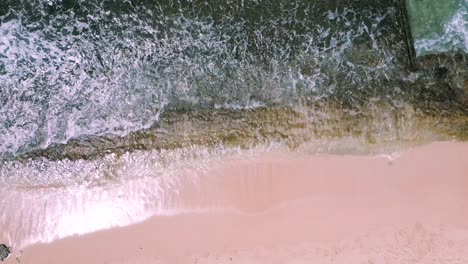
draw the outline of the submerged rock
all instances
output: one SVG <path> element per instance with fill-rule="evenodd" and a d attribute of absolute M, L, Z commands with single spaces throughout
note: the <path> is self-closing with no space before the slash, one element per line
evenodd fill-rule
<path fill-rule="evenodd" d="M 0 244 L 0 261 L 2 261 L 7 258 L 10 254 L 10 250 L 9 247 L 8 247 L 4 244 Z"/>

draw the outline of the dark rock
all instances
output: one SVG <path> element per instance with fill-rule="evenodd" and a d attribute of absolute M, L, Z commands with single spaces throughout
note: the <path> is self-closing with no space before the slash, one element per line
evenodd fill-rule
<path fill-rule="evenodd" d="M 10 248 L 8 247 L 4 244 L 0 244 L 0 261 L 2 261 L 7 258 L 10 254 Z"/>
<path fill-rule="evenodd" d="M 438 67 L 436 68 L 435 68 L 434 72 L 436 77 L 441 79 L 445 79 L 447 77 L 449 70 L 445 67 Z"/>

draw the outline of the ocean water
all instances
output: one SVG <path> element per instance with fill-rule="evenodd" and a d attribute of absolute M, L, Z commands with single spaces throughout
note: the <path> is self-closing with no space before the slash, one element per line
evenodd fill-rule
<path fill-rule="evenodd" d="M 75 234 L 83 234 L 106 228 L 131 224 L 155 215 L 173 214 L 216 207 L 215 201 L 201 206 L 187 205 L 181 197 L 188 186 L 196 189 L 208 165 L 227 159 L 245 159 L 264 152 L 279 150 L 304 155 L 323 153 L 395 156 L 401 148 L 440 140 L 468 140 L 468 107 L 467 57 L 462 54 L 442 56 L 422 61 L 427 67 L 416 72 L 409 68 L 400 3 L 393 0 L 355 1 L 254 1 L 232 0 L 213 1 L 93 0 L 6 0 L 0 2 L 0 180 L 0 239 L 18 248 L 37 242 L 47 242 Z M 445 36 L 445 26 L 441 26 L 431 35 L 413 26 L 418 54 L 424 54 L 431 49 L 441 53 L 454 49 L 466 51 L 466 42 L 460 47 L 460 19 L 466 22 L 466 2 L 449 1 L 445 13 L 437 17 L 446 26 L 460 13 L 450 37 Z M 428 41 L 432 36 L 449 41 L 442 45 Z"/>
<path fill-rule="evenodd" d="M 271 3 L 266 1 L 253 2 L 227 1 L 217 3 L 190 1 L 93 1 L 39 0 L 35 1 L 2 1 L 0 8 L 0 135 L 0 156 L 11 157 L 78 139 L 109 135 L 125 136 L 132 132 L 145 130 L 162 124 L 165 115 L 173 117 L 172 113 L 215 109 L 244 110 L 274 107 L 296 107 L 302 105 L 341 104 L 345 111 L 360 113 L 376 104 L 413 107 L 415 100 L 424 101 L 402 84 L 413 77 L 422 81 L 416 84 L 424 89 L 426 75 L 408 77 L 402 32 L 399 22 L 397 1 L 384 0 L 373 3 L 338 4 L 301 1 Z M 464 89 L 462 77 L 456 76 L 455 93 Z M 460 6 L 455 15 L 465 12 L 465 1 L 453 5 Z M 425 36 L 416 26 L 415 34 Z M 421 46 L 417 43 L 418 52 L 423 52 Z M 436 50 L 444 48 L 431 44 Z M 434 101 L 448 98 L 429 98 Z"/>
<path fill-rule="evenodd" d="M 449 52 L 459 52 L 468 53 L 468 0 L 450 0 L 444 1 L 422 0 L 409 0 L 409 11 L 415 43 L 414 44 L 418 55 L 422 55 Z"/>

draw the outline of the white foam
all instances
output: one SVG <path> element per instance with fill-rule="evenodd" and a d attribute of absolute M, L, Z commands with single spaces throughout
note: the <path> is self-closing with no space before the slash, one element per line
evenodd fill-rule
<path fill-rule="evenodd" d="M 247 51 L 249 38 L 244 31 L 242 22 L 232 22 L 227 16 L 222 23 L 215 24 L 210 17 L 188 18 L 181 13 L 164 16 L 171 28 L 157 19 L 145 19 L 136 13 L 129 13 L 122 17 L 116 16 L 110 20 L 108 11 L 97 3 L 86 17 L 81 17 L 69 10 L 63 10 L 53 15 L 47 15 L 48 6 L 58 4 L 54 1 L 42 0 L 37 2 L 37 12 L 48 18 L 29 23 L 22 21 L 21 17 L 28 18 L 29 14 L 22 9 L 16 15 L 20 18 L 2 21 L 0 28 L 0 55 L 0 63 L 5 66 L 6 74 L 0 75 L 0 102 L 5 102 L 0 108 L 0 155 L 7 154 L 13 155 L 33 149 L 45 148 L 54 143 L 64 143 L 73 138 L 111 134 L 123 136 L 130 132 L 147 128 L 157 122 L 161 113 L 169 105 L 199 105 L 218 108 L 248 109 L 277 104 L 292 105 L 298 100 L 298 88 L 320 99 L 335 94 L 337 87 L 335 74 L 342 72 L 348 73 L 353 85 L 361 89 L 369 75 L 388 74 L 393 66 L 393 55 L 379 48 L 375 40 L 382 34 L 380 24 L 383 19 L 394 14 L 395 9 L 384 10 L 381 15 L 368 9 L 362 16 L 374 21 L 370 27 L 350 9 L 323 14 L 324 18 L 343 23 L 343 28 L 332 28 L 328 25 L 312 27 L 300 37 L 305 40 L 299 51 L 292 55 L 290 44 L 268 37 L 268 31 L 285 22 L 283 17 L 273 18 L 266 26 L 260 26 L 256 33 L 258 44 L 266 45 L 275 52 L 269 59 L 269 65 L 259 66 L 257 57 Z M 342 55 L 352 49 L 354 40 L 363 37 L 373 39 L 374 53 L 382 53 L 383 62 L 376 67 L 353 64 Z M 299 67 L 303 64 L 315 69 L 313 75 L 304 76 Z M 305 23 L 290 16 L 291 21 L 298 24 Z M 140 12 L 151 12 L 143 7 Z M 297 33 L 292 31 L 290 38 Z"/>

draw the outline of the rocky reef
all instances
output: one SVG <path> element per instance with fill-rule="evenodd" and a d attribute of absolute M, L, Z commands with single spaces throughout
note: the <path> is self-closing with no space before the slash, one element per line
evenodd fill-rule
<path fill-rule="evenodd" d="M 0 261 L 2 261 L 6 259 L 10 254 L 10 250 L 9 247 L 8 247 L 4 244 L 0 244 Z"/>

